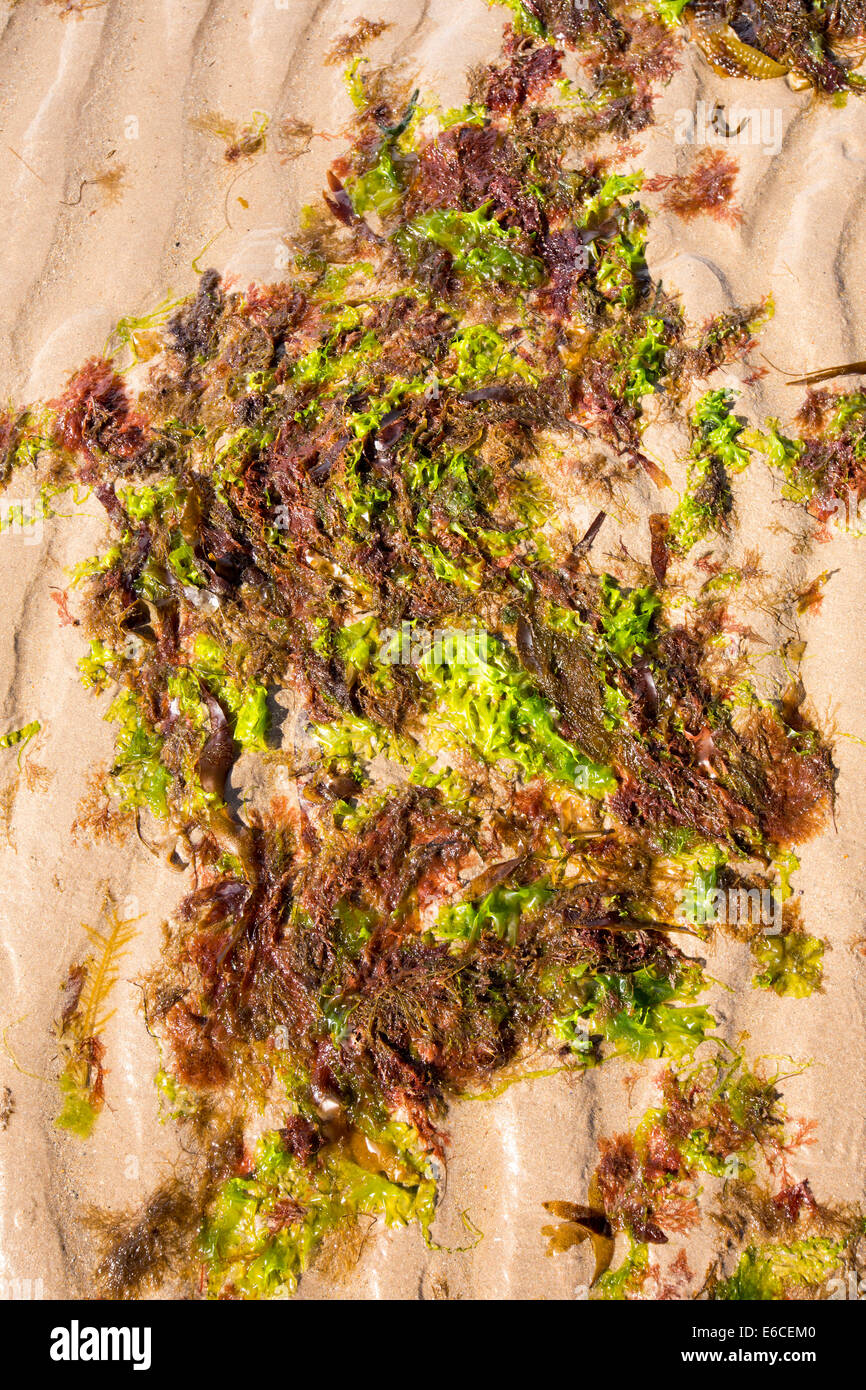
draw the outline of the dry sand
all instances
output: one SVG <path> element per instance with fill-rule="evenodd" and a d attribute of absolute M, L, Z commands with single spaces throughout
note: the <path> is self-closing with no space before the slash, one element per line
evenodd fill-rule
<path fill-rule="evenodd" d="M 372 56 L 399 60 L 447 105 L 464 99 L 466 65 L 495 53 L 504 13 L 470 0 L 115 0 L 63 17 L 60 4 L 0 4 L 0 392 L 17 403 L 52 394 L 81 359 L 100 351 L 116 320 L 193 289 L 195 257 L 239 279 L 274 280 L 301 205 L 317 196 L 351 111 L 338 68 L 322 66 L 328 46 L 359 12 L 393 21 Z M 60 627 L 50 587 L 64 587 L 66 567 L 97 549 L 106 531 L 96 506 L 69 519 L 46 524 L 40 538 L 0 537 L 0 731 L 39 718 L 44 729 L 28 760 L 45 771 L 21 783 L 4 842 L 0 820 L 0 1084 L 14 1093 L 14 1113 L 0 1137 L 0 1278 L 39 1281 L 46 1298 L 88 1294 L 91 1262 L 81 1218 L 90 1204 L 134 1205 L 168 1167 L 177 1153 L 172 1128 L 159 1123 L 153 1076 L 159 1061 L 142 1019 L 136 981 L 158 954 L 161 924 L 184 885 L 138 849 L 74 844 L 70 825 L 89 770 L 112 746 L 101 702 L 81 691 L 74 666 L 82 645 L 74 627 Z M 750 1052 L 814 1059 L 814 1065 L 785 1085 L 790 1112 L 819 1120 L 816 1144 L 799 1152 L 791 1167 L 822 1199 L 861 1198 L 864 1145 L 864 959 L 850 944 L 864 933 L 862 828 L 866 811 L 866 679 L 860 603 L 866 582 L 866 540 L 840 534 L 824 545 L 759 461 L 737 485 L 739 546 L 759 548 L 765 569 L 801 587 L 830 570 L 822 605 L 799 620 L 809 650 L 802 671 L 815 709 L 839 730 L 837 823 L 805 849 L 796 883 L 807 929 L 828 941 L 824 993 L 801 1002 L 749 989 L 751 962 L 744 948 L 721 947 L 709 955 L 709 972 L 721 982 L 710 1001 L 730 1039 L 748 1030 Z M 663 97 L 634 164 L 662 174 L 689 162 L 695 151 L 675 143 L 676 112 L 702 101 L 764 108 L 783 122 L 782 150 L 738 145 L 743 222 L 736 230 L 702 218 L 688 227 L 664 213 L 653 223 L 649 265 L 695 320 L 773 291 L 777 314 L 762 337 L 761 352 L 785 369 L 802 371 L 866 356 L 866 226 L 860 216 L 866 184 L 866 105 L 853 99 L 842 109 L 773 84 L 723 82 L 690 58 Z M 583 1198 L 599 1138 L 637 1118 L 652 1098 L 652 1066 L 629 1091 L 627 1063 L 613 1062 L 579 1080 L 558 1076 L 515 1086 L 497 1098 L 453 1107 L 447 1188 L 435 1229 L 444 1245 L 465 1244 L 464 1209 L 486 1236 L 470 1254 L 427 1251 L 417 1230 L 372 1233 L 349 1283 L 337 1289 L 316 1271 L 302 1281 L 300 1296 L 570 1298 L 589 1276 L 589 1253 L 544 1259 L 542 1200 Z M 85 1145 L 54 1130 L 56 1055 L 51 1033 L 61 979 L 83 948 L 82 922 L 95 920 L 101 882 L 109 881 L 141 928 L 114 995 L 117 1011 L 107 1029 L 107 1107 Z M 276 139 L 255 159 L 229 168 L 219 140 L 194 124 L 211 111 L 243 124 L 255 111 L 304 117 L 320 132 L 301 159 L 281 160 Z M 789 422 L 802 394 L 774 373 L 745 390 L 741 407 L 755 422 L 774 414 Z M 638 513 L 608 524 L 597 559 L 623 536 L 634 553 L 647 554 L 645 519 Z M 674 482 L 683 480 L 682 442 L 663 428 L 650 437 Z M 771 612 L 748 616 L 774 649 L 787 637 Z M 638 490 L 640 509 L 669 509 L 675 499 L 644 482 Z M 11 751 L 1 754 L 0 782 L 15 769 Z M 700 1236 L 693 1246 L 696 1271 L 708 1247 Z"/>

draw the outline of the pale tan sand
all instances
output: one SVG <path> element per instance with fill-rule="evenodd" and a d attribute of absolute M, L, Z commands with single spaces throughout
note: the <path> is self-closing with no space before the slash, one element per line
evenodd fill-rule
<path fill-rule="evenodd" d="M 0 391 L 16 403 L 53 393 L 82 358 L 100 351 L 115 321 L 194 288 L 192 260 L 219 233 L 202 260 L 246 281 L 278 278 L 281 248 L 341 144 L 317 138 L 302 159 L 283 164 L 271 136 L 266 154 L 230 169 L 218 141 L 191 124 L 210 110 L 244 123 L 254 111 L 300 116 L 335 137 L 351 113 L 338 68 L 322 66 L 328 45 L 360 12 L 394 22 L 370 52 L 379 59 L 397 57 L 447 104 L 463 99 L 467 64 L 495 52 L 503 16 L 477 0 L 248 0 L 115 0 L 67 19 L 38 0 L 0 7 L 0 246 Z M 45 729 L 30 755 L 51 777 L 44 789 L 20 787 L 3 856 L 0 896 L 0 1084 L 12 1087 L 16 1109 L 0 1140 L 0 1278 L 40 1280 L 46 1298 L 89 1293 L 91 1258 L 81 1219 L 89 1204 L 134 1205 L 177 1154 L 172 1127 L 159 1125 L 153 1076 L 159 1061 L 141 1018 L 136 980 L 158 956 L 161 922 L 181 894 L 182 882 L 135 846 L 75 845 L 69 831 L 88 770 L 111 751 L 111 731 L 75 677 L 81 643 L 74 627 L 59 627 L 49 587 L 63 587 L 65 567 L 96 550 L 106 530 L 98 507 L 90 504 L 70 520 L 47 524 L 39 544 L 0 537 L 0 730 L 39 718 Z M 774 84 L 726 84 L 689 61 L 659 103 L 659 124 L 642 139 L 636 165 L 667 173 L 694 156 L 673 142 L 675 112 L 700 100 L 779 110 L 785 130 L 781 154 L 738 145 L 743 226 L 733 230 L 702 218 L 688 227 L 664 214 L 653 225 L 649 263 L 694 320 L 773 291 L 778 309 L 759 349 L 784 368 L 804 370 L 866 356 L 864 181 L 866 177 L 866 105 L 854 100 L 841 110 Z M 458 1215 L 465 1209 L 486 1236 L 472 1253 L 427 1252 L 417 1231 L 372 1233 L 349 1283 L 338 1290 L 316 1271 L 303 1280 L 300 1297 L 572 1297 L 591 1271 L 584 1249 L 548 1261 L 540 1233 L 544 1198 L 582 1199 L 600 1136 L 623 1127 L 650 1103 L 652 1066 L 629 1095 L 626 1063 L 611 1063 L 581 1080 L 553 1077 L 513 1087 L 497 1099 L 454 1107 L 448 1182 L 436 1229 L 445 1245 L 467 1243 Z M 823 995 L 799 1002 L 748 989 L 751 962 L 746 950 L 722 946 L 709 957 L 709 971 L 733 991 L 715 990 L 711 1001 L 731 1040 L 748 1029 L 750 1052 L 816 1059 L 814 1066 L 785 1085 L 790 1111 L 819 1119 L 818 1142 L 792 1160 L 794 1179 L 808 1174 L 821 1199 L 862 1198 L 866 1064 L 862 962 L 849 943 L 865 931 L 862 833 L 866 817 L 865 745 L 840 736 L 837 825 L 805 849 L 796 882 L 808 930 L 829 940 Z M 758 462 L 737 485 L 739 532 L 731 554 L 756 546 L 768 571 L 804 588 L 820 571 L 832 571 L 822 607 L 800 620 L 809 645 L 804 673 L 814 706 L 845 734 L 866 738 L 866 654 L 862 637 L 866 543 L 845 535 L 816 546 L 811 523 L 780 497 L 778 484 Z M 56 1051 L 50 1033 L 60 982 L 83 948 L 82 921 L 95 921 L 99 884 L 106 880 L 142 922 L 115 994 L 117 1012 L 107 1030 L 107 1108 L 86 1145 L 54 1131 Z M 774 414 L 788 421 L 802 394 L 773 375 L 745 390 L 741 407 L 756 422 Z M 607 525 L 595 559 L 617 548 L 620 532 L 633 555 L 648 555 L 645 518 L 636 513 Z M 663 426 L 647 436 L 676 484 L 684 477 L 682 440 Z M 772 648 L 793 635 L 768 613 L 747 613 Z M 637 479 L 634 493 L 646 510 L 671 507 L 674 498 Z M 124 174 L 115 199 L 90 180 L 119 165 Z M 691 1263 L 700 1274 L 709 1244 L 698 1238 Z M 6 752 L 0 775 L 13 770 L 14 752 Z"/>

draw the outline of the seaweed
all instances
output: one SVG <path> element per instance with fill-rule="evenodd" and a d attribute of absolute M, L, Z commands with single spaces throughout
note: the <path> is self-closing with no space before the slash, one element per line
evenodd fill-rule
<path fill-rule="evenodd" d="M 539 259 L 520 250 L 520 234 L 517 228 L 506 229 L 497 221 L 487 215 L 487 209 L 483 206 L 470 213 L 442 211 L 421 214 L 401 228 L 397 243 L 410 262 L 417 264 L 421 259 L 425 242 L 440 247 L 450 255 L 455 270 L 473 280 L 490 286 L 513 285 L 526 289 L 538 285 L 545 275 Z"/>
<path fill-rule="evenodd" d="M 322 1154 L 313 1168 L 300 1162 L 277 1133 L 261 1139 L 249 1177 L 230 1179 L 218 1193 L 202 1235 L 202 1249 L 210 1267 L 211 1288 L 216 1293 L 257 1299 L 295 1291 L 299 1277 L 329 1232 L 361 1218 L 381 1215 L 389 1227 L 418 1221 L 426 1233 L 432 1220 L 434 1184 L 419 1171 L 408 1168 L 397 1182 L 386 1177 L 368 1162 L 378 1145 L 368 1146 L 366 1166 L 345 1155 Z"/>
<path fill-rule="evenodd" d="M 742 212 L 733 202 L 738 166 L 734 159 L 721 150 L 702 151 L 695 161 L 693 167 L 684 174 L 660 177 L 646 182 L 643 186 L 647 192 L 664 191 L 662 205 L 687 222 L 704 213 L 735 226 L 741 221 Z"/>
<path fill-rule="evenodd" d="M 71 968 L 62 987 L 62 1009 L 57 1025 L 57 1035 L 64 1064 L 58 1083 L 63 1096 L 63 1106 L 55 1122 L 58 1128 L 69 1131 L 82 1139 L 89 1138 L 98 1115 L 104 1104 L 105 1048 L 101 1036 L 114 1011 L 105 1011 L 108 998 L 118 979 L 119 963 L 135 934 L 135 919 L 121 919 L 113 902 L 107 897 L 104 910 L 105 928 L 84 926 L 92 952 Z"/>
<path fill-rule="evenodd" d="M 693 385 L 746 358 L 770 304 L 735 309 L 694 330 L 650 275 L 643 171 L 615 169 L 596 143 L 644 129 L 680 53 L 674 25 L 690 7 L 668 4 L 658 20 L 620 5 L 515 4 L 499 61 L 473 74 L 468 106 L 449 113 L 359 53 L 385 27 L 365 20 L 334 47 L 355 106 L 352 145 L 330 165 L 324 199 L 305 212 L 284 281 L 241 289 L 206 269 L 192 296 L 122 322 L 49 407 L 2 417 L 3 483 L 26 466 L 55 487 L 93 488 L 112 533 L 103 552 L 76 565 L 57 608 L 84 639 L 78 674 L 114 729 L 113 760 L 95 773 L 76 818 L 76 835 L 130 833 L 164 864 L 194 871 L 144 993 L 147 1022 L 160 1047 L 159 1094 L 192 1157 L 180 1180 L 160 1186 L 140 1211 L 96 1218 L 103 1249 L 96 1285 L 113 1297 L 138 1297 L 171 1283 L 230 1299 L 291 1294 L 313 1261 L 358 1248 L 365 1222 L 416 1223 L 429 1243 L 449 1103 L 511 1084 L 534 1048 L 568 1071 L 603 1066 L 613 1057 L 670 1065 L 660 1112 L 638 1136 L 608 1142 L 587 1203 L 553 1204 L 555 1249 L 596 1241 L 596 1288 L 610 1298 L 634 1296 L 653 1276 L 649 1250 L 694 1222 L 698 1173 L 719 1175 L 730 1156 L 779 1158 L 787 1140 L 772 1080 L 722 1058 L 703 961 L 679 947 L 712 939 L 711 895 L 768 881 L 766 870 L 825 822 L 834 790 L 830 747 L 793 700 L 745 701 L 739 665 L 710 641 L 725 576 L 704 559 L 704 595 L 689 625 L 672 601 L 690 549 L 730 523 L 730 480 L 759 449 L 804 493 L 821 430 L 854 461 L 863 413 L 854 398 L 812 401 L 801 443 L 744 430 L 729 390 L 706 386 L 692 409 L 688 490 L 673 514 L 651 513 L 651 568 L 600 544 L 634 484 L 664 486 L 668 477 L 642 446 L 651 398 L 680 417 Z M 68 978 L 61 1023 L 67 1127 L 88 1134 L 103 1100 L 105 1002 L 132 927 L 114 915 Z M 817 981 L 818 962 L 789 916 L 780 939 L 730 929 L 781 996 Z M 732 168 L 704 160 L 683 183 L 663 189 L 682 212 L 728 208 Z M 246 125 L 206 117 L 230 164 L 263 152 L 271 127 L 258 112 Z M 596 520 L 571 527 L 558 502 L 579 492 Z M 593 83 L 585 93 L 561 77 L 566 48 Z M 287 153 L 313 138 L 304 122 L 282 129 Z M 621 1233 L 631 1244 L 624 1265 L 612 1267 L 610 1243 Z"/>
<path fill-rule="evenodd" d="M 866 454 L 866 400 L 859 391 L 847 392 L 810 388 L 796 418 L 801 434 L 794 436 L 785 435 L 778 420 L 767 420 L 765 431 L 753 431 L 749 441 L 783 477 L 782 494 L 789 500 L 801 505 L 826 528 L 833 524 L 859 535 L 861 503 L 866 491 L 866 473 L 863 465 Z M 814 379 L 822 379 L 825 375 L 819 372 Z"/>
<path fill-rule="evenodd" d="M 750 1246 L 742 1255 L 736 1269 L 728 1278 L 715 1280 L 710 1286 L 710 1298 L 722 1301 L 768 1301 L 806 1297 L 809 1293 L 824 1286 L 842 1263 L 845 1248 L 844 1243 L 820 1237 L 807 1237 L 787 1244 L 780 1243 L 757 1247 Z"/>
<path fill-rule="evenodd" d="M 192 121 L 193 127 L 203 133 L 211 134 L 223 142 L 225 163 L 233 164 L 245 159 L 249 159 L 265 150 L 270 117 L 266 112 L 254 111 L 249 121 L 241 122 L 226 118 L 213 111 L 207 111 Z"/>
<path fill-rule="evenodd" d="M 759 969 L 754 978 L 754 985 L 759 988 L 771 989 L 781 997 L 805 998 L 820 988 L 823 975 L 824 942 L 799 931 L 788 931 L 782 934 L 755 939 L 752 944 L 752 954 Z"/>
<path fill-rule="evenodd" d="M 668 544 L 675 551 L 686 553 L 712 532 L 723 527 L 732 507 L 729 473 L 742 471 L 750 461 L 749 451 L 739 442 L 745 428 L 731 413 L 734 397 L 732 392 L 723 389 L 707 393 L 697 404 L 691 418 L 693 441 L 685 494 L 670 518 Z"/>
<path fill-rule="evenodd" d="M 126 174 L 125 165 L 115 164 L 107 167 L 95 174 L 79 179 L 77 193 L 73 198 L 62 200 L 62 205 L 68 207 L 76 207 L 81 204 L 85 188 L 92 187 L 100 189 L 104 196 L 104 201 L 109 204 L 119 202 L 125 182 Z"/>
<path fill-rule="evenodd" d="M 787 76 L 794 88 L 813 87 L 822 92 L 834 94 L 845 90 L 862 91 L 863 80 L 848 55 L 850 39 L 863 37 L 866 19 L 858 5 L 814 5 L 808 0 L 790 0 L 782 7 L 768 0 L 709 0 L 709 4 L 688 0 L 655 0 L 655 7 L 665 22 L 675 27 L 684 25 L 715 74 L 764 81 Z"/>
<path fill-rule="evenodd" d="M 329 64 L 341 64 L 356 56 L 371 42 L 392 26 L 381 20 L 372 21 L 364 17 L 360 17 L 355 20 L 354 28 L 337 39 L 330 48 L 325 60 Z"/>
<path fill-rule="evenodd" d="M 583 1212 L 605 1237 L 604 1260 L 596 1261 L 590 1296 L 606 1300 L 644 1297 L 648 1278 L 656 1277 L 651 1251 L 687 1234 L 699 1219 L 698 1198 L 703 1174 L 721 1182 L 719 1220 L 729 1232 L 729 1254 L 739 1258 L 731 1275 L 724 1279 L 714 1263 L 701 1285 L 684 1295 L 678 1283 L 673 1297 L 768 1300 L 812 1296 L 845 1264 L 862 1229 L 862 1218 L 855 1209 L 821 1207 L 812 1195 L 808 1180 L 793 1185 L 785 1165 L 786 1156 L 809 1139 L 802 1126 L 790 1126 L 777 1088 L 780 1078 L 719 1047 L 714 1055 L 679 1071 L 666 1069 L 659 1082 L 662 1103 L 645 1113 L 634 1132 L 600 1140 L 600 1159 L 591 1179 L 587 1207 L 574 1207 L 568 1202 L 547 1202 L 544 1206 L 566 1224 L 542 1231 L 551 1237 L 551 1252 L 567 1251 L 575 1243 L 570 1234 L 575 1212 Z M 630 1246 L 620 1266 L 612 1268 L 616 1233 L 625 1234 Z"/>
<path fill-rule="evenodd" d="M 21 767 L 21 758 L 26 748 L 41 731 L 42 726 L 40 721 L 35 720 L 19 728 L 8 731 L 0 736 L 0 748 L 6 748 L 18 747 L 18 766 Z"/>
<path fill-rule="evenodd" d="M 92 1212 L 89 1225 L 107 1251 L 96 1268 L 96 1281 L 107 1297 L 115 1299 L 141 1297 L 156 1289 L 165 1278 L 180 1273 L 194 1249 L 200 1222 L 200 1208 L 196 1193 L 167 1185 L 153 1194 L 136 1213 L 123 1217 Z"/>

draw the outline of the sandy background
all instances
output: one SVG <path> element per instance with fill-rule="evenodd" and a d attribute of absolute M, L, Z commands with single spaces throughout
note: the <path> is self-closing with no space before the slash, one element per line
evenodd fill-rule
<path fill-rule="evenodd" d="M 338 68 L 322 66 L 327 48 L 359 12 L 393 22 L 370 55 L 398 59 L 447 105 L 463 100 L 467 64 L 495 54 L 504 13 L 469 0 L 114 0 L 63 18 L 59 5 L 25 0 L 0 10 L 0 397 L 19 403 L 52 394 L 83 357 L 100 351 L 115 322 L 194 288 L 193 259 L 216 237 L 200 262 L 247 281 L 275 279 L 301 205 L 317 196 L 351 110 Z M 0 1138 L 0 1279 L 39 1281 L 45 1297 L 88 1294 L 90 1261 L 80 1217 L 89 1204 L 134 1205 L 177 1157 L 176 1135 L 159 1121 L 153 1077 L 158 1060 L 138 1009 L 137 979 L 159 952 L 160 926 L 184 886 L 139 849 L 74 845 L 70 827 L 88 770 L 112 748 L 100 703 L 80 689 L 74 667 L 82 645 L 74 627 L 59 627 L 49 588 L 65 586 L 65 568 L 98 548 L 105 529 L 97 509 L 88 506 L 67 520 L 47 523 L 40 538 L 0 535 L 0 732 L 39 718 L 44 731 L 27 756 L 36 767 L 0 827 L 0 1083 L 14 1092 L 14 1112 Z M 741 547 L 759 548 L 765 569 L 801 587 L 830 570 L 822 606 L 799 621 L 809 650 L 802 670 L 815 708 L 839 729 L 837 825 L 803 851 L 797 884 L 807 929 L 828 940 L 824 994 L 801 1002 L 747 989 L 753 966 L 745 948 L 723 947 L 709 956 L 709 972 L 721 982 L 710 1003 L 731 1040 L 748 1029 L 751 1054 L 790 1054 L 816 1063 L 786 1086 L 790 1111 L 820 1120 L 817 1143 L 797 1156 L 791 1169 L 825 1199 L 862 1198 L 866 1061 L 862 958 L 850 945 L 865 932 L 862 834 L 866 810 L 866 656 L 861 632 L 866 541 L 842 535 L 823 545 L 758 462 L 736 486 Z M 866 180 L 866 104 L 835 108 L 777 83 L 726 83 L 689 58 L 658 106 L 659 124 L 642 139 L 635 163 L 661 174 L 689 164 L 695 150 L 675 143 L 676 113 L 702 100 L 779 112 L 784 136 L 780 154 L 740 145 L 742 225 L 734 230 L 704 219 L 687 227 L 663 213 L 652 228 L 649 264 L 694 320 L 772 292 L 778 309 L 760 344 L 770 361 L 800 371 L 866 357 L 866 225 L 861 216 Z M 337 1289 L 316 1272 L 304 1279 L 300 1296 L 572 1298 L 591 1273 L 588 1252 L 545 1259 L 541 1200 L 583 1198 L 600 1136 L 623 1127 L 651 1103 L 651 1067 L 630 1090 L 627 1063 L 613 1062 L 579 1080 L 558 1076 L 512 1087 L 496 1099 L 453 1108 L 448 1182 L 434 1232 L 445 1245 L 465 1244 L 464 1209 L 486 1236 L 471 1253 L 427 1252 L 417 1231 L 372 1233 L 349 1283 Z M 94 922 L 104 880 L 141 928 L 115 991 L 116 1014 L 105 1033 L 108 1054 L 107 1105 L 86 1145 L 54 1131 L 56 1060 L 50 1029 L 66 969 L 83 951 L 82 921 Z M 253 162 L 229 167 L 219 140 L 196 126 L 209 111 L 243 124 L 256 111 L 303 117 L 324 134 L 295 162 L 281 158 L 276 138 Z M 604 544 L 613 551 L 620 537 L 646 557 L 644 510 L 670 509 L 676 498 L 641 483 L 636 510 L 605 530 Z M 743 396 L 743 413 L 791 419 L 801 395 L 773 372 Z M 647 436 L 675 482 L 683 481 L 682 439 L 662 428 Z M 757 609 L 748 618 L 773 647 L 794 634 Z M 0 751 L 0 790 L 14 772 L 15 751 Z M 691 1263 L 702 1272 L 700 1237 Z"/>

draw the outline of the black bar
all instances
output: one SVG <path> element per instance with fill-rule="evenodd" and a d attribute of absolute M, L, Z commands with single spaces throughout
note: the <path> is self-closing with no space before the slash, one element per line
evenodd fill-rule
<path fill-rule="evenodd" d="M 14 1347 L 26 1366 L 51 1379 L 86 1373 L 91 1380 L 105 1369 L 112 1375 L 191 1377 L 202 1388 L 210 1374 L 214 1383 L 267 1384 L 270 1371 L 288 1383 L 319 1363 L 325 1378 L 355 1379 L 355 1368 L 381 1379 L 400 1376 L 423 1383 L 459 1367 L 465 1377 L 468 1360 L 484 1368 L 487 1390 L 498 1375 L 550 1379 L 552 1361 L 581 1379 L 592 1365 L 609 1363 L 607 1380 L 640 1370 L 642 1379 L 689 1368 L 699 1373 L 716 1364 L 729 1372 L 758 1366 L 768 1377 L 802 1368 L 827 1372 L 848 1349 L 853 1362 L 862 1342 L 862 1302 L 843 1295 L 822 1301 L 772 1303 L 644 1302 L 522 1302 L 516 1307 L 493 1301 L 387 1305 L 338 1299 L 316 1302 L 276 1300 L 252 1303 L 182 1301 L 0 1302 L 0 1338 L 5 1349 Z M 519 1347 L 521 1372 L 513 1358 Z"/>

